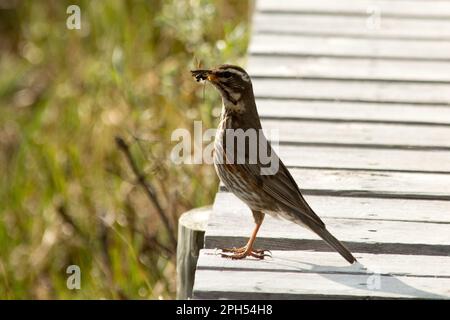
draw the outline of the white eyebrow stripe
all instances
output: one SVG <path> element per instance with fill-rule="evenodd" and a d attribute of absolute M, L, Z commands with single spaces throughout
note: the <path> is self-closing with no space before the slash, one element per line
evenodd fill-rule
<path fill-rule="evenodd" d="M 228 72 L 236 74 L 240 76 L 244 81 L 249 82 L 250 80 L 249 76 L 247 74 L 233 68 L 226 68 L 228 69 L 223 69 L 220 71 L 224 72 Z"/>

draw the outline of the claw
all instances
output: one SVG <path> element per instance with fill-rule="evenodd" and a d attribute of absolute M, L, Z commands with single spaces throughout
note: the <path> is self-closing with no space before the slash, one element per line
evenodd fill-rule
<path fill-rule="evenodd" d="M 234 260 L 239 259 L 243 259 L 246 257 L 250 256 L 261 260 L 265 258 L 266 257 L 272 257 L 271 253 L 269 250 L 257 249 L 250 249 L 246 247 L 237 248 L 233 247 L 234 248 L 226 248 L 222 249 L 221 257 L 225 258 L 229 258 Z M 233 253 L 231 254 L 226 254 L 228 253 Z"/>
<path fill-rule="evenodd" d="M 252 256 L 259 259 L 265 259 L 263 258 L 268 257 L 272 258 L 272 255 L 270 251 L 266 250 L 258 250 L 258 252 L 254 251 L 251 253 L 249 254 Z M 265 253 L 265 251 L 268 251 L 268 253 Z"/>

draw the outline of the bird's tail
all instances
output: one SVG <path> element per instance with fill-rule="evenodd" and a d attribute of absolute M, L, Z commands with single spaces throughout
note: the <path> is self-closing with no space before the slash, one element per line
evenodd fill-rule
<path fill-rule="evenodd" d="M 337 239 L 325 228 L 324 227 L 320 228 L 313 228 L 316 230 L 314 230 L 327 244 L 333 248 L 343 257 L 351 264 L 352 264 L 357 261 L 356 260 L 350 251 Z"/>

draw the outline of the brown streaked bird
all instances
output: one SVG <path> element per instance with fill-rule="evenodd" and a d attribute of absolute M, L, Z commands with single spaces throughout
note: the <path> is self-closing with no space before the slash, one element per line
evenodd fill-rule
<path fill-rule="evenodd" d="M 357 261 L 348 249 L 327 230 L 325 225 L 304 199 L 295 181 L 283 163 L 278 157 L 267 140 L 261 132 L 261 125 L 255 101 L 251 80 L 246 71 L 240 67 L 231 65 L 221 65 L 209 70 L 197 70 L 191 71 L 197 81 L 206 80 L 212 84 L 220 93 L 223 104 L 220 122 L 215 139 L 214 163 L 218 176 L 225 186 L 248 206 L 252 211 L 256 226 L 247 244 L 241 248 L 222 249 L 222 256 L 234 259 L 240 259 L 250 256 L 263 259 L 265 250 L 258 250 L 253 247 L 258 231 L 263 221 L 265 214 L 286 219 L 309 229 L 315 233 L 340 254 L 350 263 Z M 270 155 L 270 163 L 276 162 L 276 170 L 266 171 L 267 161 L 262 162 L 260 157 L 254 156 L 260 154 L 260 148 L 265 148 L 264 153 Z M 244 134 L 244 148 L 235 148 L 235 139 L 240 137 L 235 132 L 247 133 L 253 130 L 259 134 Z"/>

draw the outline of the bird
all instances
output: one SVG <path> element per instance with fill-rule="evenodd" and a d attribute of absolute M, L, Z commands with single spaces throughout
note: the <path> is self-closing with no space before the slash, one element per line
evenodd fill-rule
<path fill-rule="evenodd" d="M 357 260 L 345 246 L 328 231 L 324 223 L 305 200 L 297 184 L 262 132 L 262 128 L 255 100 L 251 78 L 245 70 L 237 65 L 223 64 L 210 69 L 191 70 L 192 76 L 198 81 L 205 81 L 212 84 L 219 92 L 222 99 L 222 108 L 218 127 L 214 141 L 214 165 L 216 172 L 224 186 L 247 205 L 252 212 L 255 224 L 254 229 L 246 245 L 242 247 L 224 248 L 221 253 L 222 257 L 234 259 L 242 259 L 249 257 L 264 259 L 268 250 L 255 249 L 254 244 L 259 230 L 266 214 L 279 218 L 283 218 L 308 229 L 316 234 L 352 265 Z M 271 172 L 267 172 L 267 161 L 262 161 L 258 156 L 263 147 L 270 157 L 270 162 L 276 164 Z M 235 142 L 237 132 L 244 135 L 244 145 L 239 149 Z"/>

